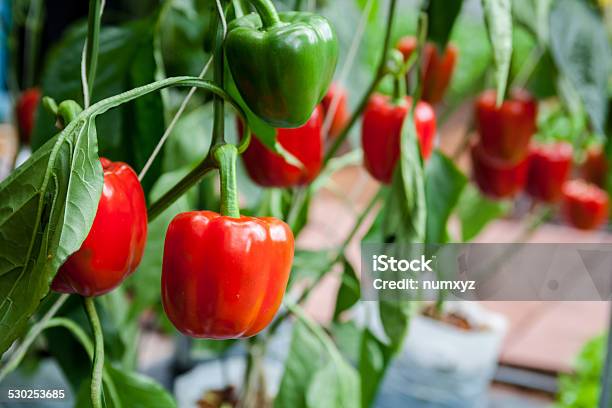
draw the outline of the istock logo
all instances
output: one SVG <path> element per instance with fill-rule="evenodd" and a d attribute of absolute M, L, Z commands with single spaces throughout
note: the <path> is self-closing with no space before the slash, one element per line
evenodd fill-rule
<path fill-rule="evenodd" d="M 406 259 L 397 259 L 393 256 L 381 255 L 373 255 L 372 260 L 373 271 L 377 272 L 394 271 L 398 271 L 405 272 L 409 271 L 418 272 L 433 272 L 431 264 L 434 262 L 435 257 L 427 258 L 423 255 L 419 258 L 410 260 Z"/>

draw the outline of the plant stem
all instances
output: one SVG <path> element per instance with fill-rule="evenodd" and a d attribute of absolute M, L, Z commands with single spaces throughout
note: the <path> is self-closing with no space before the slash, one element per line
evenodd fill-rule
<path fill-rule="evenodd" d="M 39 335 L 45 328 L 47 323 L 57 312 L 69 297 L 68 293 L 60 295 L 47 312 L 37 323 L 33 325 L 22 342 L 16 350 L 12 353 L 11 357 L 4 367 L 0 371 L 0 383 L 12 371 L 17 368 L 30 346 Z"/>
<path fill-rule="evenodd" d="M 236 146 L 229 144 L 225 144 L 214 149 L 213 156 L 219 169 L 220 179 L 221 205 L 221 215 L 228 216 L 234 218 L 240 218 L 237 192 L 236 165 L 238 152 Z"/>
<path fill-rule="evenodd" d="M 31 0 L 29 3 L 29 7 L 25 23 L 24 46 L 24 65 L 23 70 L 24 74 L 23 82 L 24 88 L 29 88 L 35 85 L 35 78 L 37 63 L 37 54 L 39 50 L 40 30 L 42 25 L 43 9 L 43 0 Z"/>
<path fill-rule="evenodd" d="M 324 168 L 346 139 L 351 129 L 355 124 L 367 105 L 371 95 L 376 89 L 385 75 L 385 71 L 389 49 L 392 26 L 394 19 L 397 0 L 390 0 L 387 17 L 386 30 L 384 38 L 382 55 L 375 76 L 366 92 L 362 97 L 358 106 L 345 127 L 335 140 L 325 155 L 323 166 Z"/>
<path fill-rule="evenodd" d="M 85 297 L 84 302 L 85 308 L 94 337 L 94 351 L 92 372 L 91 385 L 91 399 L 93 408 L 102 408 L 102 380 L 104 365 L 104 342 L 102 329 L 95 305 L 95 301 L 93 297 Z"/>
<path fill-rule="evenodd" d="M 218 10 L 217 31 L 214 53 L 214 82 L 218 87 L 223 88 L 224 86 L 224 52 L 223 43 L 226 31 L 223 13 L 221 9 Z M 224 143 L 225 139 L 224 124 L 225 115 L 224 106 L 224 100 L 218 96 L 214 96 L 213 102 L 214 116 L 213 128 L 212 147 Z"/>
<path fill-rule="evenodd" d="M 205 175 L 210 171 L 218 167 L 210 154 L 209 154 L 202 162 L 159 199 L 152 204 L 148 209 L 148 218 L 149 222 L 153 221 L 158 216 L 165 210 L 175 201 L 197 183 Z"/>
<path fill-rule="evenodd" d="M 280 23 L 280 20 L 277 12 L 273 4 L 270 0 L 249 0 L 250 2 L 255 8 L 260 16 L 264 28 L 272 27 Z"/>
<path fill-rule="evenodd" d="M 82 72 L 84 103 L 85 108 L 89 107 L 93 90 L 97 68 L 99 49 L 99 42 L 101 21 L 103 5 L 103 0 L 90 0 L 89 6 L 88 23 L 88 31 L 84 54 L 85 58 L 83 59 Z"/>
<path fill-rule="evenodd" d="M 300 11 L 302 6 L 302 0 L 295 0 L 295 1 L 294 5 L 293 10 L 298 11 Z"/>

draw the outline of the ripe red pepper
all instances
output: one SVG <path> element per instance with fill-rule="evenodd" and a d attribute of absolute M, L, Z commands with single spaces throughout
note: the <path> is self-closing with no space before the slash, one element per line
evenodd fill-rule
<path fill-rule="evenodd" d="M 321 103 L 326 118 L 331 109 L 333 100 L 338 97 L 338 100 L 334 116 L 331 122 L 331 125 L 329 129 L 329 136 L 333 138 L 339 135 L 346 125 L 348 121 L 349 117 L 347 106 L 347 91 L 337 83 L 332 83 L 329 88 Z"/>
<path fill-rule="evenodd" d="M 600 187 L 605 187 L 608 170 L 608 161 L 605 152 L 601 146 L 591 146 L 586 151 L 586 158 L 580 169 L 583 178 L 591 183 L 595 184 Z"/>
<path fill-rule="evenodd" d="M 77 293 L 83 296 L 97 296 L 107 293 L 116 287 L 137 268 L 143 255 L 147 233 L 147 214 L 144 193 L 137 176 L 127 164 L 120 162 L 112 162 L 104 158 L 100 158 L 104 174 L 104 184 L 97 211 L 91 230 L 79 250 L 70 256 L 60 269 L 52 283 L 51 288 L 56 291 L 66 293 Z"/>
<path fill-rule="evenodd" d="M 526 90 L 513 90 L 510 94 L 510 99 L 505 100 L 499 109 L 496 105 L 496 92 L 492 90 L 487 90 L 480 95 L 476 102 L 476 123 L 482 146 L 488 155 L 499 159 L 516 163 L 524 158 L 528 151 L 528 146 L 531 139 L 536 130 L 537 104 Z"/>
<path fill-rule="evenodd" d="M 609 199 L 607 193 L 595 185 L 582 180 L 572 180 L 565 183 L 563 191 L 562 211 L 568 223 L 576 228 L 587 230 L 596 229 L 607 221 L 609 205 Z"/>
<path fill-rule="evenodd" d="M 375 93 L 370 99 L 363 115 L 362 136 L 362 145 L 364 153 L 364 165 L 371 175 L 380 182 L 387 184 L 391 182 L 393 174 L 400 152 L 400 137 L 404 120 L 412 104 L 411 98 L 407 97 L 398 103 L 394 103 L 390 97 Z M 436 131 L 436 121 L 434 109 L 427 102 L 419 101 L 416 106 L 414 114 L 414 121 L 422 156 L 425 160 L 431 155 Z"/>
<path fill-rule="evenodd" d="M 525 158 L 517 163 L 506 162 L 487 155 L 480 144 L 473 144 L 471 151 L 473 177 L 482 193 L 494 199 L 510 198 L 523 189 L 526 180 L 528 167 L 528 160 Z"/>
<path fill-rule="evenodd" d="M 442 56 L 435 44 L 428 42 L 423 49 L 423 61 L 422 72 L 423 88 L 422 99 L 430 104 L 434 105 L 442 100 L 451 80 L 458 54 L 457 48 L 452 44 L 448 44 Z M 402 37 L 397 45 L 397 48 L 403 55 L 406 61 L 417 48 L 417 40 L 414 36 Z"/>
<path fill-rule="evenodd" d="M 23 143 L 28 144 L 30 141 L 31 134 L 34 126 L 35 113 L 41 98 L 41 91 L 37 88 L 30 88 L 22 93 L 17 103 L 16 109 L 16 113 L 20 137 Z"/>
<path fill-rule="evenodd" d="M 570 174 L 573 152 L 572 145 L 564 142 L 549 144 L 538 144 L 532 143 L 530 147 L 528 172 L 526 190 L 534 199 L 546 202 L 558 202 L 561 198 L 563 185 L 568 178 Z"/>
<path fill-rule="evenodd" d="M 267 187 L 287 187 L 308 184 L 316 178 L 320 171 L 323 160 L 323 146 L 322 135 L 323 111 L 318 105 L 307 123 L 298 128 L 286 129 L 277 129 L 277 140 L 283 148 L 294 156 L 305 166 L 300 168 L 286 162 L 284 158 L 270 150 L 255 137 L 252 138 L 249 146 L 242 156 L 248 173 L 252 180 L 259 185 Z M 242 134 L 242 124 L 238 122 L 239 133 Z"/>
<path fill-rule="evenodd" d="M 269 324 L 280 306 L 287 284 L 293 258 L 294 240 L 291 230 L 285 223 L 274 218 L 258 218 L 242 216 L 234 218 L 209 211 L 194 211 L 180 214 L 173 219 L 166 234 L 162 275 L 162 296 L 165 312 L 178 330 L 187 335 L 200 338 L 222 339 L 253 336 Z"/>

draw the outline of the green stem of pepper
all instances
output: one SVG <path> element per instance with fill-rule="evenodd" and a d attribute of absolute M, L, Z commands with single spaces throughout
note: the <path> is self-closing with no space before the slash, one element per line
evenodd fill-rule
<path fill-rule="evenodd" d="M 225 144 L 215 148 L 213 152 L 213 156 L 219 169 L 220 179 L 221 203 L 220 209 L 222 215 L 234 218 L 239 218 L 240 216 L 238 201 L 238 192 L 236 174 L 236 167 L 238 152 L 236 146 L 229 144 Z"/>
<path fill-rule="evenodd" d="M 386 70 L 393 23 L 394 19 L 397 0 L 390 0 L 387 18 L 386 31 L 384 36 L 383 51 L 375 76 L 366 92 L 363 96 L 357 108 L 353 113 L 348 123 L 336 139 L 325 155 L 323 169 L 329 161 L 335 154 L 348 136 L 350 131 L 355 124 L 366 107 L 372 93 L 376 90 L 382 79 L 386 74 Z"/>
<path fill-rule="evenodd" d="M 95 408 L 102 408 L 102 381 L 104 365 L 104 343 L 102 329 L 95 305 L 93 297 L 84 298 L 84 304 L 94 337 L 94 351 L 91 384 L 91 396 L 92 406 Z"/>
<path fill-rule="evenodd" d="M 102 0 L 90 0 L 88 19 L 88 32 L 85 53 L 85 64 L 86 84 L 84 84 L 84 104 L 86 108 L 89 107 L 96 75 L 99 49 L 99 42 L 101 22 L 102 12 Z"/>
<path fill-rule="evenodd" d="M 213 61 L 214 65 L 214 83 L 222 89 L 224 85 L 224 57 L 223 44 L 225 33 L 221 19 L 223 16 L 220 13 L 217 20 L 217 30 L 214 47 L 214 57 Z M 224 143 L 225 139 L 224 124 L 225 115 L 223 98 L 222 98 L 215 94 L 213 101 L 214 118 L 213 129 L 212 146 Z"/>
<path fill-rule="evenodd" d="M 280 19 L 276 10 L 273 4 L 270 0 L 249 0 L 252 5 L 254 6 L 262 21 L 263 28 L 268 28 L 276 25 L 280 23 Z"/>
<path fill-rule="evenodd" d="M 406 83 L 405 76 L 395 76 L 393 79 L 393 94 L 392 96 L 394 104 L 400 104 L 405 103 L 406 91 Z"/>

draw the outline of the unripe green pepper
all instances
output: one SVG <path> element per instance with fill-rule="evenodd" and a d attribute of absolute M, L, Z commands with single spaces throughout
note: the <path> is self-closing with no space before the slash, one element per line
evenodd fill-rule
<path fill-rule="evenodd" d="M 271 3 L 266 0 L 252 1 L 259 14 L 252 13 L 235 20 L 230 24 L 225 42 L 226 57 L 233 79 L 240 94 L 252 112 L 272 126 L 279 128 L 293 128 L 301 126 L 307 122 L 316 106 L 323 98 L 331 82 L 336 66 L 338 54 L 338 42 L 334 31 L 325 18 L 311 13 L 301 12 L 289 12 L 277 13 Z"/>

